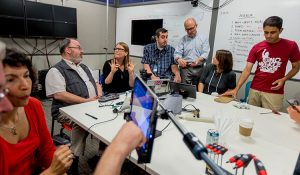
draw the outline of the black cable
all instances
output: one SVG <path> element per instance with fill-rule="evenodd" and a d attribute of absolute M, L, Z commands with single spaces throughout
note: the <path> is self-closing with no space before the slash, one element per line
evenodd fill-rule
<path fill-rule="evenodd" d="M 189 112 L 193 112 L 193 110 L 185 109 L 187 108 L 185 107 L 192 106 L 194 109 L 195 110 L 199 109 L 197 108 L 192 104 L 189 104 L 185 105 L 182 109 L 185 111 Z"/>
<path fill-rule="evenodd" d="M 94 124 L 88 128 L 87 132 L 89 132 L 90 129 L 94 126 L 99 124 L 104 123 L 115 120 L 118 116 L 119 113 L 117 113 L 115 117 L 111 119 L 100 122 L 98 122 Z"/>
<path fill-rule="evenodd" d="M 171 121 L 160 131 L 162 132 L 170 125 Z"/>
<path fill-rule="evenodd" d="M 192 112 L 194 116 L 192 117 L 196 117 L 199 118 L 200 117 L 199 114 L 200 113 L 200 109 L 196 108 L 195 106 L 191 104 L 188 104 L 182 108 L 182 111 L 191 112 Z M 191 106 L 195 109 L 193 110 L 187 109 L 185 108 L 189 106 Z"/>

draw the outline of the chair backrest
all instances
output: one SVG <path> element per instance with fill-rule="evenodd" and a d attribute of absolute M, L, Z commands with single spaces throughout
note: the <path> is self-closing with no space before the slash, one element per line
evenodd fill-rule
<path fill-rule="evenodd" d="M 104 83 L 104 78 L 102 73 L 99 78 L 99 82 L 102 86 Z"/>
<path fill-rule="evenodd" d="M 249 93 L 252 81 L 248 81 L 246 84 L 245 89 L 245 93 L 244 98 L 240 99 L 241 102 L 247 102 L 247 100 Z"/>

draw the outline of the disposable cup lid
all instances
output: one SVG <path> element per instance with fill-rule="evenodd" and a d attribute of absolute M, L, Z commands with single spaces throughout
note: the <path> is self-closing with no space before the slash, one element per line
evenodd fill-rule
<path fill-rule="evenodd" d="M 242 119 L 240 122 L 240 126 L 247 128 L 252 128 L 254 124 L 253 120 L 249 119 Z"/>

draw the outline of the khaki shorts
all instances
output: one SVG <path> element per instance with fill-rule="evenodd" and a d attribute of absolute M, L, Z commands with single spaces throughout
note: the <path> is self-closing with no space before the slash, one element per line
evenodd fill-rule
<path fill-rule="evenodd" d="M 269 109 L 274 110 L 272 109 L 279 111 L 282 109 L 283 105 L 283 101 L 284 95 L 282 94 L 276 94 L 263 92 L 256 90 L 252 89 L 251 88 L 249 92 L 248 103 L 252 105 Z"/>

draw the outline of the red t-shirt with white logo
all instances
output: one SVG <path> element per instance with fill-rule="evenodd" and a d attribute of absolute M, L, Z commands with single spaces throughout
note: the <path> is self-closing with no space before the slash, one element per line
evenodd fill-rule
<path fill-rule="evenodd" d="M 300 54 L 298 46 L 296 42 L 285 39 L 282 39 L 278 42 L 273 44 L 266 42 L 268 41 L 263 41 L 255 45 L 251 50 L 248 57 L 247 62 L 255 63 L 256 61 L 258 62 L 257 66 L 253 80 L 251 84 L 251 88 L 264 92 L 271 93 L 280 94 L 284 94 L 284 88 L 277 90 L 271 90 L 272 84 L 275 81 L 285 76 L 286 68 L 288 61 L 295 62 L 300 61 Z"/>

